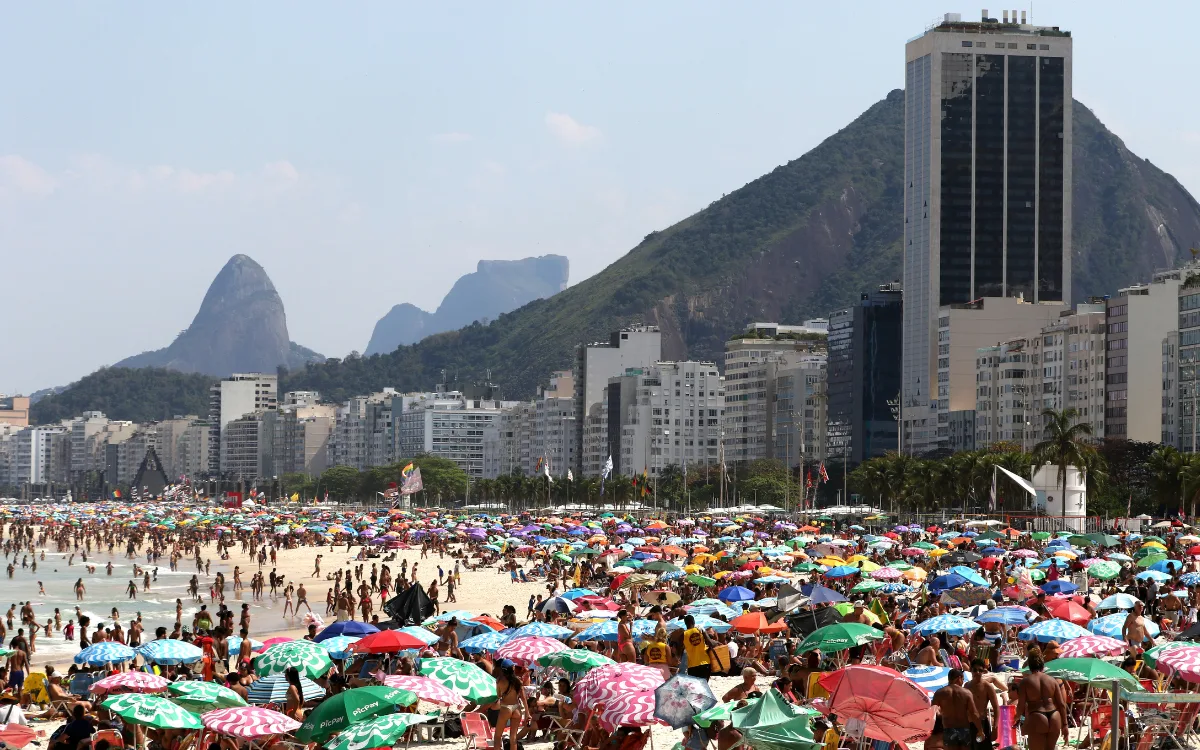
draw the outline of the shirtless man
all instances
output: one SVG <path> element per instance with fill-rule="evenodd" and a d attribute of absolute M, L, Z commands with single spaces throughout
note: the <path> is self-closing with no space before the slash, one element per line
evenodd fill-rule
<path fill-rule="evenodd" d="M 1017 716 L 1028 739 L 1029 750 L 1052 750 L 1061 734 L 1065 745 L 1069 747 L 1067 735 L 1062 732 L 1067 710 L 1058 681 L 1044 673 L 1045 663 L 1040 649 L 1034 648 L 1030 652 L 1027 662 L 1029 672 L 1017 686 Z"/>
<path fill-rule="evenodd" d="M 851 623 L 856 623 L 866 625 L 870 625 L 872 621 L 870 617 L 866 612 L 864 602 L 860 599 L 854 601 L 852 610 L 842 617 L 842 622 Z"/>
<path fill-rule="evenodd" d="M 300 582 L 296 591 L 297 597 L 297 602 L 295 606 L 295 610 L 298 614 L 298 608 L 302 603 L 311 614 L 312 610 L 307 601 L 307 591 L 302 581 Z"/>
<path fill-rule="evenodd" d="M 948 675 L 948 684 L 937 691 L 932 698 L 933 705 L 939 708 L 943 731 L 943 746 L 948 750 L 966 750 L 972 746 L 973 742 L 981 742 L 985 740 L 982 726 L 972 693 L 963 687 L 963 672 L 958 669 L 951 669 Z"/>
<path fill-rule="evenodd" d="M 974 750 L 991 750 L 992 744 L 996 739 L 997 735 L 996 725 L 990 717 L 998 716 L 1000 705 L 998 694 L 995 687 L 988 678 L 988 667 L 982 659 L 974 659 L 971 663 L 972 678 L 968 688 L 973 697 L 974 703 L 979 713 L 979 721 L 985 736 L 984 742 L 973 744 Z M 992 710 L 989 716 L 989 706 Z"/>
<path fill-rule="evenodd" d="M 28 657 L 26 651 L 19 646 L 15 644 L 18 638 L 14 638 L 14 650 L 8 657 L 8 666 L 9 674 L 7 686 L 19 695 L 22 691 L 26 675 Z M 18 631 L 18 636 L 23 643 L 24 639 L 20 635 L 20 631 Z"/>
<path fill-rule="evenodd" d="M 1137 601 L 1125 621 L 1122 630 L 1122 637 L 1130 646 L 1131 652 L 1136 656 L 1141 654 L 1148 635 L 1145 621 L 1143 617 L 1144 605 L 1141 601 Z"/>
<path fill-rule="evenodd" d="M 931 636 L 928 640 L 927 645 L 918 652 L 916 660 L 918 664 L 929 666 L 945 666 L 941 664 L 939 651 L 940 647 L 940 640 L 935 636 Z"/>

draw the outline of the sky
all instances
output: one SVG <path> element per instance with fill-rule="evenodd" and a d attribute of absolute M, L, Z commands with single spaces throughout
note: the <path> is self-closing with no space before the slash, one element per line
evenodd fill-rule
<path fill-rule="evenodd" d="M 66 383 L 131 354 L 164 346 L 190 323 L 212 278 L 232 255 L 245 252 L 264 266 L 285 302 L 291 339 L 331 357 L 364 350 L 376 320 L 395 304 L 407 301 L 432 310 L 460 275 L 474 271 L 477 261 L 556 253 L 570 257 L 572 284 L 594 274 L 635 246 L 647 233 L 667 227 L 820 143 L 903 82 L 904 44 L 947 11 L 978 19 L 980 7 L 924 2 L 673 2 L 339 3 L 261 0 L 253 3 L 17 3 L 8 5 L 0 32 L 0 280 L 0 393 L 21 393 Z M 1074 93 L 1138 155 L 1148 158 L 1200 196 L 1200 129 L 1191 28 L 1200 27 L 1200 3 L 1160 3 L 1136 15 L 1128 3 L 1037 1 L 1032 22 L 1069 29 L 1075 37 Z"/>

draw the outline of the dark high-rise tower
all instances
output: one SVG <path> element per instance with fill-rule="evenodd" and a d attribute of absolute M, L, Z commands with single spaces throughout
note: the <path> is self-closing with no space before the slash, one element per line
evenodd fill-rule
<path fill-rule="evenodd" d="M 946 410 L 950 384 L 936 382 L 939 355 L 938 314 L 941 306 L 967 303 L 983 297 L 1022 297 L 1029 302 L 1071 302 L 1071 164 L 1072 40 L 1068 31 L 1026 24 L 1016 11 L 1001 11 L 1001 18 L 989 18 L 985 9 L 981 22 L 965 22 L 954 13 L 906 45 L 904 301 L 902 392 L 905 450 L 920 451 L 937 446 L 936 409 Z"/>

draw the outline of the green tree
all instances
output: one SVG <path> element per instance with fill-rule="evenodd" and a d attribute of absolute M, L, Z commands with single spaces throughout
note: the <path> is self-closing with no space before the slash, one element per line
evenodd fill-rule
<path fill-rule="evenodd" d="M 1089 464 L 1094 464 L 1095 449 L 1085 440 L 1093 434 L 1089 423 L 1076 421 L 1079 413 L 1073 407 L 1060 411 L 1045 409 L 1042 414 L 1043 420 L 1048 437 L 1034 446 L 1033 457 L 1037 465 L 1050 463 L 1058 465 L 1058 479 L 1061 484 L 1062 497 L 1065 504 L 1067 481 L 1067 466 L 1075 466 L 1084 471 Z"/>
<path fill-rule="evenodd" d="M 320 477 L 319 488 L 330 495 L 332 499 L 342 501 L 352 499 L 357 496 L 360 484 L 360 472 L 353 467 L 341 465 L 328 468 Z"/>

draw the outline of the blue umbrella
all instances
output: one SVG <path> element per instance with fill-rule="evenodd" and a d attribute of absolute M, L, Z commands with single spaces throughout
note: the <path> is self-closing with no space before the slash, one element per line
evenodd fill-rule
<path fill-rule="evenodd" d="M 399 631 L 407 634 L 425 642 L 428 646 L 440 641 L 440 637 L 425 628 L 417 626 L 408 626 L 406 627 L 398 628 Z M 461 624 L 474 624 L 468 621 Z"/>
<path fill-rule="evenodd" d="M 1057 556 L 1053 556 L 1046 559 L 1037 564 L 1035 567 L 1042 569 L 1047 569 L 1052 566 L 1052 565 L 1061 569 L 1069 567 L 1070 563 L 1066 560 Z"/>
<path fill-rule="evenodd" d="M 790 579 L 782 576 L 774 575 L 768 575 L 755 579 L 755 583 L 762 584 L 784 583 L 789 582 Z"/>
<path fill-rule="evenodd" d="M 875 590 L 883 594 L 891 594 L 891 595 L 912 593 L 911 587 L 905 584 L 897 583 L 887 583 Z"/>
<path fill-rule="evenodd" d="M 951 668 L 932 666 L 916 666 L 904 671 L 903 675 L 910 678 L 931 695 L 939 689 L 948 685 L 948 676 Z M 971 672 L 964 671 L 964 683 L 971 680 Z"/>
<path fill-rule="evenodd" d="M 1068 640 L 1088 635 L 1089 631 L 1068 621 L 1057 619 L 1053 619 L 1036 623 L 1025 629 L 1018 636 L 1020 640 L 1036 640 L 1040 642 L 1048 642 L 1052 640 L 1061 643 Z"/>
<path fill-rule="evenodd" d="M 323 640 L 319 643 L 328 651 L 331 658 L 336 659 L 342 659 L 349 658 L 353 653 L 349 650 L 350 645 L 361 639 L 356 636 L 337 636 Z"/>
<path fill-rule="evenodd" d="M 719 620 L 708 616 L 701 615 L 699 616 L 694 616 L 695 626 L 703 630 L 711 629 L 715 632 L 720 633 L 725 633 L 732 627 L 730 623 Z M 670 631 L 686 628 L 686 624 L 682 618 L 678 618 L 667 621 L 667 629 Z"/>
<path fill-rule="evenodd" d="M 1171 575 L 1157 570 L 1146 570 L 1136 576 L 1137 579 L 1141 580 L 1152 579 L 1160 583 L 1161 583 L 1171 580 Z"/>
<path fill-rule="evenodd" d="M 968 585 L 969 581 L 964 577 L 954 573 L 936 577 L 928 586 L 930 592 L 934 594 L 939 594 L 947 590 L 950 590 Z"/>
<path fill-rule="evenodd" d="M 228 650 L 231 655 L 239 653 L 242 640 L 241 636 L 229 636 L 227 639 Z M 250 639 L 252 652 L 261 652 L 265 645 L 253 639 Z"/>
<path fill-rule="evenodd" d="M 1111 637 L 1122 640 L 1122 632 L 1128 613 L 1119 612 L 1094 619 L 1088 622 L 1087 629 L 1094 633 Z M 1152 637 L 1157 637 L 1161 629 L 1148 618 L 1144 618 L 1144 623 L 1147 633 Z"/>
<path fill-rule="evenodd" d="M 1062 593 L 1072 593 L 1079 589 L 1077 585 L 1066 580 L 1058 579 L 1060 580 L 1048 581 L 1040 586 L 1041 590 L 1049 594 Z"/>
<path fill-rule="evenodd" d="M 862 573 L 857 567 L 846 565 L 841 565 L 829 569 L 824 575 L 829 578 L 839 578 Z"/>
<path fill-rule="evenodd" d="M 836 591 L 821 585 L 817 584 L 806 587 L 802 587 L 802 591 L 810 597 L 810 603 L 814 605 L 843 602 L 848 601 L 847 597 Z"/>
<path fill-rule="evenodd" d="M 985 586 L 989 583 L 973 569 L 965 566 L 955 566 L 950 569 L 950 573 L 959 575 L 972 584 L 979 586 Z"/>
<path fill-rule="evenodd" d="M 1034 614 L 1031 609 L 1019 606 L 1006 606 L 993 609 L 983 613 L 974 618 L 977 622 L 984 623 L 994 622 L 1009 626 L 1023 625 L 1028 624 L 1030 617 Z"/>
<path fill-rule="evenodd" d="M 707 680 L 680 674 L 676 674 L 654 690 L 655 701 L 654 716 L 675 729 L 680 729 L 691 724 L 695 715 L 716 706 L 718 701 L 711 689 Z"/>
<path fill-rule="evenodd" d="M 1186 586 L 1191 586 L 1200 585 L 1200 573 L 1187 573 L 1180 577 L 1180 582 Z"/>
<path fill-rule="evenodd" d="M 718 598 L 725 602 L 745 601 L 755 599 L 755 593 L 748 589 L 738 586 L 731 586 L 721 590 L 718 594 Z"/>
<path fill-rule="evenodd" d="M 512 638 L 530 637 L 539 636 L 553 638 L 564 638 L 573 635 L 573 631 L 568 628 L 547 623 L 537 622 L 533 622 L 515 630 L 512 634 Z"/>
<path fill-rule="evenodd" d="M 174 665 L 197 662 L 203 658 L 202 649 L 190 643 L 178 640 L 166 639 L 160 639 L 149 642 L 136 650 L 141 655 L 145 661 L 162 665 Z"/>
<path fill-rule="evenodd" d="M 1164 560 L 1161 560 L 1151 565 L 1149 569 L 1170 574 L 1182 568 L 1183 564 L 1180 560 L 1172 559 L 1168 559 Z"/>
<path fill-rule="evenodd" d="M 89 646 L 75 655 L 74 660 L 76 664 L 95 666 L 102 666 L 108 664 L 115 664 L 133 660 L 137 654 L 130 646 L 110 641 L 105 641 Z"/>
<path fill-rule="evenodd" d="M 560 596 L 565 599 L 573 600 L 585 596 L 595 596 L 598 594 L 590 589 L 586 588 L 574 588 L 563 592 Z"/>
<path fill-rule="evenodd" d="M 617 641 L 618 622 L 613 620 L 594 624 L 579 633 L 576 637 L 580 640 L 595 640 L 609 642 Z M 631 621 L 632 631 L 635 641 L 653 635 L 657 625 L 657 621 L 645 619 Z"/>
<path fill-rule="evenodd" d="M 727 618 L 734 618 L 744 613 L 741 610 L 718 603 L 687 607 L 687 611 L 694 615 L 709 615 L 720 614 Z"/>
<path fill-rule="evenodd" d="M 339 636 L 346 636 L 361 637 L 379 632 L 378 628 L 370 624 L 353 620 L 345 620 L 333 623 L 322 630 L 316 636 L 314 640 L 319 643 L 327 639 Z"/>
<path fill-rule="evenodd" d="M 940 615 L 921 622 L 912 629 L 913 633 L 925 636 L 943 632 L 955 635 L 963 635 L 979 629 L 981 625 L 973 620 L 953 615 Z"/>
<path fill-rule="evenodd" d="M 1118 593 L 1104 599 L 1096 608 L 1097 610 L 1114 609 L 1128 610 L 1133 608 L 1140 600 L 1128 594 L 1122 593 Z"/>
<path fill-rule="evenodd" d="M 253 682 L 248 689 L 247 701 L 252 704 L 263 705 L 274 703 L 281 705 L 286 703 L 289 685 L 284 674 L 280 673 L 261 678 Z M 302 696 L 304 701 L 316 700 L 325 696 L 325 690 L 302 674 L 300 678 Z"/>
<path fill-rule="evenodd" d="M 466 639 L 460 642 L 460 648 L 469 653 L 476 653 L 486 651 L 494 651 L 512 638 L 510 634 L 494 631 L 489 631 Z"/>

